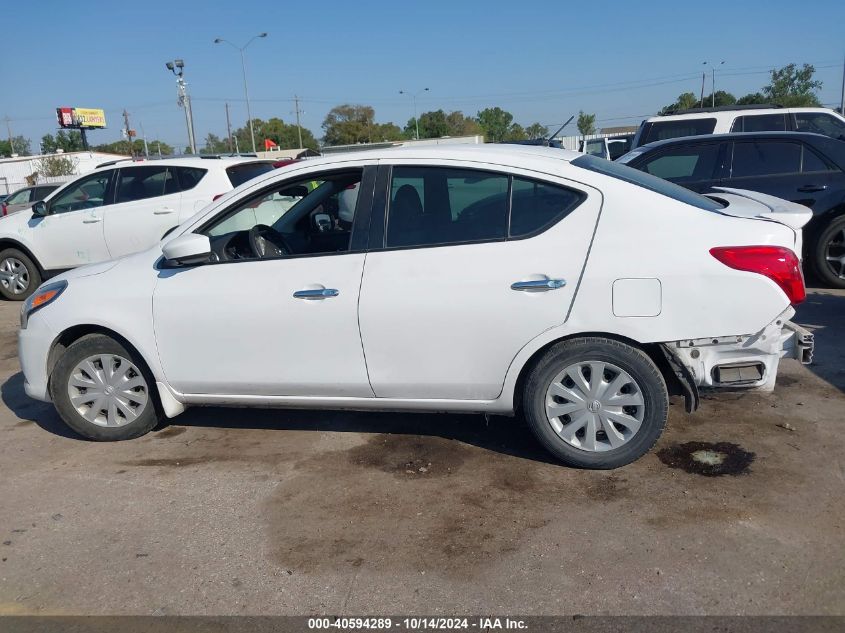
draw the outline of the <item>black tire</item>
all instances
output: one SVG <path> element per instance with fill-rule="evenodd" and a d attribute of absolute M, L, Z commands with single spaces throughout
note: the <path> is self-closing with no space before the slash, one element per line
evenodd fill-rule
<path fill-rule="evenodd" d="M 668 415 L 668 391 L 663 377 L 657 366 L 643 351 L 615 340 L 597 337 L 587 337 L 564 341 L 553 346 L 538 360 L 527 376 L 523 394 L 523 412 L 528 425 L 542 445 L 564 464 L 575 467 L 593 469 L 612 469 L 631 463 L 651 450 L 663 431 Z M 602 451 L 587 451 L 570 444 L 556 433 L 546 414 L 546 396 L 552 380 L 567 367 L 584 361 L 598 361 L 612 364 L 627 373 L 635 381 L 643 400 L 643 419 L 638 430 L 621 446 Z"/>
<path fill-rule="evenodd" d="M 26 289 L 15 293 L 14 289 L 17 285 L 14 286 L 7 281 L 0 284 L 0 293 L 5 299 L 15 301 L 22 301 L 28 298 L 38 287 L 41 284 L 42 280 L 39 268 L 27 255 L 18 249 L 14 248 L 7 248 L 0 251 L 0 265 L 8 260 L 20 262 L 25 267 L 25 280 L 27 284 Z"/>
<path fill-rule="evenodd" d="M 845 277 L 838 276 L 826 259 L 828 246 L 833 241 L 843 245 L 836 249 L 836 255 L 845 255 L 845 220 L 845 216 L 841 216 L 832 220 L 828 225 L 819 235 L 813 249 L 812 260 L 813 270 L 822 282 L 829 286 L 836 288 L 845 288 Z M 845 270 L 841 274 L 845 275 Z"/>
<path fill-rule="evenodd" d="M 60 416 L 69 427 L 84 437 L 97 441 L 116 441 L 137 438 L 154 429 L 163 418 L 154 380 L 145 363 L 136 353 L 111 337 L 103 335 L 90 335 L 77 340 L 66 349 L 56 364 L 51 374 L 49 384 L 51 397 Z M 133 366 L 138 369 L 145 385 L 146 403 L 135 419 L 121 426 L 101 426 L 85 418 L 71 402 L 68 385 L 74 370 L 78 364 L 90 357 L 99 355 L 112 355 L 130 361 Z M 133 379 L 138 378 L 133 369 L 129 374 Z M 87 405 L 82 405 L 90 409 L 94 407 Z"/>

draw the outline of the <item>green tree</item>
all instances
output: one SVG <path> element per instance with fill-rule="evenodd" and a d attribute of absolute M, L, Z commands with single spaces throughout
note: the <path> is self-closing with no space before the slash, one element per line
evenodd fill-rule
<path fill-rule="evenodd" d="M 528 136 L 524 128 L 520 124 L 513 123 L 508 129 L 504 137 L 503 141 L 520 141 L 527 140 Z"/>
<path fill-rule="evenodd" d="M 74 156 L 53 155 L 51 156 L 45 156 L 35 162 L 35 170 L 40 176 L 49 177 L 68 176 L 75 175 L 78 162 Z"/>
<path fill-rule="evenodd" d="M 402 129 L 398 126 L 391 122 L 382 124 L 374 123 L 372 126 L 370 136 L 371 142 L 392 141 L 402 140 L 404 137 Z"/>
<path fill-rule="evenodd" d="M 660 109 L 659 114 L 662 115 L 668 114 L 674 111 L 688 109 L 697 107 L 701 104 L 698 98 L 693 92 L 686 92 L 681 94 L 675 102 Z"/>
<path fill-rule="evenodd" d="M 130 144 L 125 140 L 121 140 L 110 143 L 91 146 L 93 151 L 123 155 L 130 155 Z M 157 156 L 160 150 L 162 155 L 172 155 L 174 151 L 173 147 L 158 140 L 155 139 L 147 141 L 150 156 Z M 144 140 L 135 138 L 131 146 L 131 153 L 136 156 L 144 156 Z"/>
<path fill-rule="evenodd" d="M 322 124 L 324 135 L 323 139 L 326 145 L 340 145 L 370 142 L 373 129 L 375 112 L 371 106 L 356 104 L 345 104 L 333 107 L 326 116 Z"/>
<path fill-rule="evenodd" d="M 27 156 L 31 155 L 31 141 L 21 135 L 12 137 L 10 145 L 9 140 L 0 140 L 0 156 L 10 156 L 14 153 L 23 156 Z"/>
<path fill-rule="evenodd" d="M 505 140 L 510 130 L 513 119 L 513 115 L 509 112 L 503 110 L 499 107 L 493 107 L 479 111 L 476 119 L 484 134 L 488 142 L 501 142 Z"/>
<path fill-rule="evenodd" d="M 747 94 L 737 99 L 736 104 L 739 105 L 762 105 L 767 103 L 767 100 L 766 96 L 759 92 Z"/>
<path fill-rule="evenodd" d="M 580 110 L 577 120 L 577 126 L 579 133 L 583 136 L 594 134 L 596 133 L 595 122 L 596 118 L 596 114 L 588 114 Z"/>
<path fill-rule="evenodd" d="M 218 154 L 229 153 L 234 150 L 234 144 L 230 150 L 229 146 L 228 139 L 223 139 L 211 133 L 209 133 L 206 137 L 204 146 L 199 150 L 201 154 Z"/>
<path fill-rule="evenodd" d="M 763 87 L 762 92 L 766 99 L 771 103 L 787 107 L 820 106 L 816 91 L 822 88 L 822 81 L 812 79 L 815 72 L 814 66 L 810 64 L 804 64 L 800 69 L 794 64 L 789 64 L 782 68 L 771 71 L 771 79 L 769 84 Z"/>
<path fill-rule="evenodd" d="M 449 126 L 446 113 L 441 109 L 422 113 L 419 117 L 419 130 L 420 138 L 437 138 L 449 135 Z M 404 131 L 406 136 L 412 138 L 416 135 L 417 120 L 412 118 L 407 123 Z"/>
<path fill-rule="evenodd" d="M 470 117 L 465 116 L 462 111 L 453 111 L 446 116 L 446 121 L 448 128 L 448 136 L 471 136 L 484 133 L 477 121 Z"/>
<path fill-rule="evenodd" d="M 726 106 L 735 105 L 737 101 L 736 97 L 732 94 L 728 92 L 720 90 L 715 91 L 715 100 L 713 94 L 707 95 L 704 98 L 703 103 L 703 107 L 720 106 Z"/>
<path fill-rule="evenodd" d="M 549 132 L 547 127 L 537 122 L 536 122 L 525 128 L 525 132 L 528 138 L 532 140 L 540 139 L 544 139 L 548 136 Z"/>
<path fill-rule="evenodd" d="M 252 119 L 257 151 L 265 151 L 265 140 L 271 140 L 283 149 L 299 148 L 299 138 L 296 124 L 287 124 L 281 118 L 273 117 L 266 121 L 259 119 Z M 237 140 L 238 149 L 242 152 L 251 151 L 252 147 L 250 130 L 248 122 L 243 127 L 234 131 L 233 135 Z M 319 145 L 311 131 L 303 127 L 302 132 L 303 147 L 318 149 Z M 220 141 L 225 149 L 214 151 L 219 152 L 228 152 L 228 143 L 225 138 L 221 139 L 213 135 L 209 135 Z"/>
<path fill-rule="evenodd" d="M 60 149 L 65 152 L 83 151 L 83 146 L 81 132 L 77 130 L 59 130 L 55 136 L 47 134 L 42 137 L 41 144 L 42 153 L 54 153 Z"/>

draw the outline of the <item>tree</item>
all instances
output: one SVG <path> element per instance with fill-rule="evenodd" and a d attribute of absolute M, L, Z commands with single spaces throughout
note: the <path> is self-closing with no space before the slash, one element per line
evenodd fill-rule
<path fill-rule="evenodd" d="M 659 114 L 662 115 L 668 114 L 674 111 L 688 109 L 697 107 L 701 104 L 697 96 L 691 92 L 686 92 L 681 94 L 675 102 L 660 109 Z"/>
<path fill-rule="evenodd" d="M 469 136 L 478 135 L 483 132 L 477 121 L 464 115 L 461 111 L 453 111 L 446 116 L 446 121 L 448 128 L 448 136 Z"/>
<path fill-rule="evenodd" d="M 820 102 L 815 92 L 823 87 L 822 81 L 812 79 L 815 72 L 814 66 L 810 64 L 804 64 L 800 70 L 795 64 L 789 64 L 782 68 L 771 71 L 771 80 L 769 84 L 763 87 L 762 93 L 770 103 L 787 107 L 819 106 Z"/>
<path fill-rule="evenodd" d="M 513 119 L 513 115 L 509 112 L 505 111 L 498 107 L 493 107 L 479 111 L 477 115 L 477 121 L 484 133 L 487 141 L 494 142 L 500 142 L 504 141 L 510 130 Z"/>
<path fill-rule="evenodd" d="M 259 119 L 252 119 L 257 151 L 263 151 L 265 139 L 273 141 L 282 149 L 291 149 L 299 147 L 299 136 L 296 124 L 287 124 L 281 118 L 273 117 L 266 121 Z M 242 152 L 251 151 L 252 147 L 250 130 L 248 122 L 243 127 L 234 131 L 233 135 L 237 140 L 237 149 Z M 302 132 L 303 147 L 318 149 L 319 145 L 311 131 L 303 127 Z M 221 142 L 224 149 L 215 150 L 215 152 L 228 152 L 228 142 L 225 138 L 221 139 L 213 135 L 208 135 Z"/>
<path fill-rule="evenodd" d="M 45 177 L 71 176 L 76 174 L 76 170 L 78 163 L 77 159 L 71 156 L 55 155 L 50 156 L 45 156 L 35 162 L 35 168 L 38 175 Z"/>
<path fill-rule="evenodd" d="M 55 136 L 47 134 L 42 137 L 41 144 L 42 153 L 49 154 L 54 153 L 59 149 L 65 152 L 83 151 L 83 146 L 81 132 L 77 130 L 59 130 Z"/>
<path fill-rule="evenodd" d="M 715 100 L 713 93 L 704 97 L 703 103 L 703 107 L 720 106 L 726 106 L 735 105 L 737 101 L 736 97 L 731 93 L 721 90 L 717 90 L 715 93 Z"/>
<path fill-rule="evenodd" d="M 95 145 L 90 148 L 94 151 L 124 155 L 130 155 L 130 145 L 126 140 L 121 140 L 106 144 Z M 174 148 L 168 144 L 155 139 L 147 141 L 147 145 L 150 155 L 158 155 L 160 150 L 162 155 L 170 155 L 174 153 Z M 136 156 L 144 156 L 144 140 L 135 138 L 132 143 L 131 148 L 132 154 Z"/>
<path fill-rule="evenodd" d="M 422 113 L 419 117 L 418 125 L 420 138 L 438 138 L 450 135 L 449 126 L 446 113 L 441 109 Z M 405 134 L 413 139 L 416 133 L 417 121 L 411 118 L 405 128 Z"/>
<path fill-rule="evenodd" d="M 23 156 L 27 156 L 31 155 L 31 144 L 30 140 L 22 136 L 13 136 L 10 144 L 9 140 L 0 140 L 0 156 L 10 156 L 14 153 Z"/>
<path fill-rule="evenodd" d="M 577 120 L 577 126 L 579 133 L 583 136 L 594 134 L 596 133 L 595 122 L 596 118 L 596 114 L 588 114 L 580 110 Z"/>
<path fill-rule="evenodd" d="M 371 142 L 392 141 L 403 140 L 403 132 L 398 126 L 391 122 L 381 124 L 373 123 L 370 134 Z"/>
<path fill-rule="evenodd" d="M 200 154 L 216 154 L 229 153 L 234 151 L 234 144 L 230 151 L 228 139 L 223 139 L 209 132 L 205 140 L 205 145 L 200 150 Z"/>
<path fill-rule="evenodd" d="M 520 141 L 527 140 L 528 136 L 525 130 L 521 125 L 514 123 L 508 129 L 503 140 L 506 141 Z"/>
<path fill-rule="evenodd" d="M 767 100 L 766 96 L 759 92 L 747 94 L 737 99 L 736 104 L 739 105 L 762 105 L 767 103 Z"/>
<path fill-rule="evenodd" d="M 528 138 L 532 140 L 543 139 L 547 137 L 549 132 L 547 127 L 537 122 L 536 122 L 525 128 L 525 132 Z"/>
<path fill-rule="evenodd" d="M 343 104 L 330 109 L 323 122 L 322 127 L 324 131 L 324 142 L 328 145 L 340 145 L 370 142 L 374 123 L 374 109 L 370 106 L 355 104 Z"/>

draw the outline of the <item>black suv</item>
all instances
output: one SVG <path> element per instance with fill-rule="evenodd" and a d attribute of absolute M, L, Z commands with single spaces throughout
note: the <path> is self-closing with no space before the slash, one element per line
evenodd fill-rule
<path fill-rule="evenodd" d="M 812 209 L 814 217 L 804 228 L 804 260 L 821 280 L 837 288 L 845 288 L 845 142 L 817 134 L 788 132 L 764 132 L 693 136 L 658 141 L 639 147 L 617 160 L 629 166 L 665 179 L 700 193 L 709 192 L 716 186 L 732 187 L 760 192 L 802 204 Z"/>

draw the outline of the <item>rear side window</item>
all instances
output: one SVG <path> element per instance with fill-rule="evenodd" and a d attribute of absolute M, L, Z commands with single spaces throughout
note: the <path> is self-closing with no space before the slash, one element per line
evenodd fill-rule
<path fill-rule="evenodd" d="M 256 177 L 274 170 L 273 164 L 269 162 L 254 162 L 252 163 L 245 163 L 229 167 L 226 171 L 230 181 L 235 188 L 248 181 Z"/>
<path fill-rule="evenodd" d="M 385 247 L 421 246 L 504 239 L 507 231 L 507 209 L 508 175 L 472 170 L 426 167 L 394 167 L 392 173 Z"/>
<path fill-rule="evenodd" d="M 779 142 L 735 142 L 734 147 L 731 174 L 732 178 L 767 176 L 779 174 L 799 173 L 801 164 L 801 145 L 797 143 Z"/>
<path fill-rule="evenodd" d="M 171 171 L 175 173 L 181 191 L 187 191 L 197 186 L 207 172 L 205 169 L 190 167 L 170 167 Z"/>
<path fill-rule="evenodd" d="M 639 168 L 652 175 L 676 182 L 691 182 L 712 179 L 716 168 L 719 152 L 719 144 L 710 144 L 703 145 L 683 146 L 668 149 L 647 160 Z"/>
<path fill-rule="evenodd" d="M 560 220 L 571 212 L 585 197 L 583 193 L 559 186 L 537 181 L 514 177 L 512 183 L 509 237 L 524 237 L 540 232 Z"/>
<path fill-rule="evenodd" d="M 845 140 L 845 123 L 838 118 L 831 114 L 816 112 L 801 112 L 795 113 L 796 127 L 797 131 L 804 132 L 817 133 L 837 139 L 841 140 Z"/>
<path fill-rule="evenodd" d="M 633 184 L 703 210 L 716 211 L 723 208 L 723 204 L 668 181 L 630 167 L 618 163 L 595 158 L 591 156 L 584 155 L 573 160 L 571 164 L 587 170 L 595 172 Z"/>
<path fill-rule="evenodd" d="M 774 131 L 788 131 L 787 114 L 767 114 L 765 115 L 749 115 L 737 117 L 732 125 L 731 132 L 751 132 Z"/>
<path fill-rule="evenodd" d="M 716 118 L 689 118 L 691 119 L 647 122 L 643 124 L 643 129 L 637 145 L 643 145 L 654 141 L 687 136 L 712 134 L 715 129 L 716 123 Z"/>

